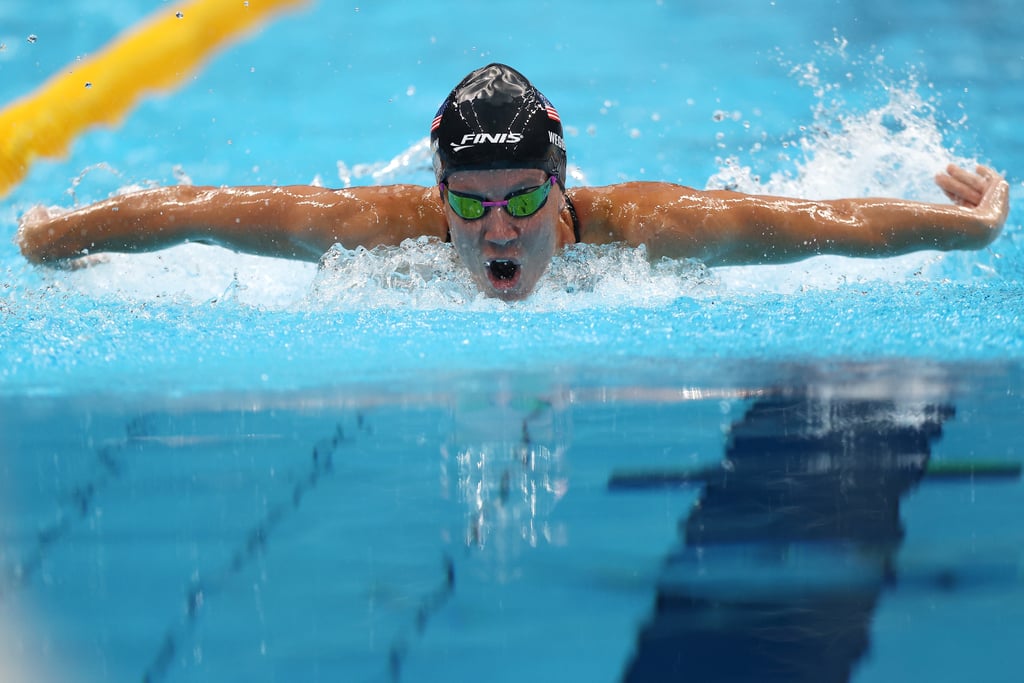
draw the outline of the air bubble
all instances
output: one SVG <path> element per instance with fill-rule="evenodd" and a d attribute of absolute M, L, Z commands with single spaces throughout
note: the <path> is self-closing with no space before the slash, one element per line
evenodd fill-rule
<path fill-rule="evenodd" d="M 35 34 L 29 34 L 26 39 L 28 43 L 33 44 L 37 42 L 38 38 Z"/>

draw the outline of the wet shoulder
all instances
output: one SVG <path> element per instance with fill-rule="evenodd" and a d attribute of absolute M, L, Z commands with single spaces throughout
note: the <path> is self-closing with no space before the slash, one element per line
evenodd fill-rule
<path fill-rule="evenodd" d="M 683 197 L 699 195 L 698 191 L 688 187 L 668 183 L 644 181 L 632 181 L 605 186 L 587 186 L 571 188 L 566 192 L 576 211 L 580 228 L 580 241 L 595 244 L 605 244 L 617 242 L 636 243 L 639 238 L 638 229 L 648 225 L 662 214 L 665 206 L 678 201 Z"/>

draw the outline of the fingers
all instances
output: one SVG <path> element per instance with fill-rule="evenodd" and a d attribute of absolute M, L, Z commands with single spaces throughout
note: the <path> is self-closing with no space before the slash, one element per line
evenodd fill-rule
<path fill-rule="evenodd" d="M 37 205 L 32 207 L 19 218 L 17 231 L 14 240 L 23 254 L 29 261 L 39 263 L 42 259 L 37 253 L 37 246 L 39 227 L 45 223 L 48 218 L 48 212 L 45 207 Z"/>
<path fill-rule="evenodd" d="M 30 208 L 19 218 L 17 231 L 14 240 L 25 258 L 32 263 L 45 263 L 53 258 L 52 249 L 53 245 L 58 239 L 53 226 L 54 219 L 60 216 L 62 212 L 54 208 L 49 208 L 41 205 L 37 205 Z"/>
<path fill-rule="evenodd" d="M 1001 231 L 1008 217 L 1009 211 L 1009 184 L 1000 174 L 988 167 L 979 164 L 973 172 L 950 164 L 945 172 L 936 176 L 936 183 L 953 202 L 970 210 L 978 225 L 986 228 L 989 242 L 994 239 Z"/>
<path fill-rule="evenodd" d="M 936 175 L 935 182 L 947 197 L 957 205 L 971 207 L 976 206 L 981 201 L 982 193 L 975 189 L 970 185 L 958 179 L 951 173 Z"/>
<path fill-rule="evenodd" d="M 936 175 L 935 182 L 949 199 L 960 206 L 975 207 L 979 205 L 991 187 L 998 183 L 1003 182 L 1001 176 L 991 169 L 980 165 L 976 167 L 976 172 L 972 172 L 950 163 L 943 174 Z"/>

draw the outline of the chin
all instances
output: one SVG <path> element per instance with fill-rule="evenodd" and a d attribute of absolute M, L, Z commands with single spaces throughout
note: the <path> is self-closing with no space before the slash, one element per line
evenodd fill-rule
<path fill-rule="evenodd" d="M 488 295 L 493 298 L 498 298 L 502 300 L 510 302 L 523 300 L 529 297 L 532 290 L 523 291 L 517 290 L 492 290 Z"/>
<path fill-rule="evenodd" d="M 481 289 L 488 297 L 495 298 L 510 302 L 523 300 L 528 298 L 534 291 L 536 283 L 534 282 L 528 283 L 521 280 L 513 285 L 506 283 L 499 283 L 498 287 L 486 277 L 482 284 Z"/>
<path fill-rule="evenodd" d="M 513 285 L 506 283 L 500 283 L 496 286 L 485 274 L 478 286 L 485 295 L 491 298 L 497 298 L 506 301 L 517 301 L 525 299 L 531 294 L 533 287 L 525 287 L 522 282 L 518 282 Z"/>

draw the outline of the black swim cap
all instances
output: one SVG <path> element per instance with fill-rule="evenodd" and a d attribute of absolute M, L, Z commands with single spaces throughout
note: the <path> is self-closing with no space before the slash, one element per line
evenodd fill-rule
<path fill-rule="evenodd" d="M 431 127 L 431 144 L 436 180 L 442 183 L 451 173 L 462 170 L 521 168 L 538 168 L 556 176 L 563 189 L 566 169 L 566 153 L 562 127 L 558 113 L 547 99 L 519 72 L 505 65 L 494 63 L 472 72 L 457 85 L 438 110 Z"/>

